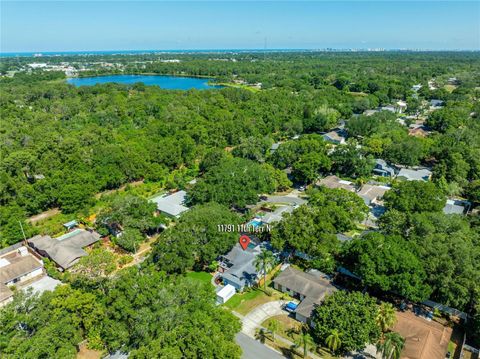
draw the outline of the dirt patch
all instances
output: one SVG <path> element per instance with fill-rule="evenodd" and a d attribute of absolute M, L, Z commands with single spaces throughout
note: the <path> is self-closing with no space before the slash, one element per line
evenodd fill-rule
<path fill-rule="evenodd" d="M 85 346 L 87 345 L 81 345 L 80 348 L 79 352 L 77 354 L 76 358 L 79 359 L 100 359 L 102 356 L 103 351 L 100 351 L 89 349 Z"/>
<path fill-rule="evenodd" d="M 49 218 L 56 215 L 60 213 L 60 209 L 59 208 L 55 208 L 50 210 L 49 210 L 33 216 L 27 219 L 28 222 L 31 223 L 35 223 L 42 220 Z"/>

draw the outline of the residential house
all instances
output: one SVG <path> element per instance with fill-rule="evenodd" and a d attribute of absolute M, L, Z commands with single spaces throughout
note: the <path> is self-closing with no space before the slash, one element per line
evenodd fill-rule
<path fill-rule="evenodd" d="M 386 209 L 383 204 L 382 200 L 383 196 L 387 191 L 391 189 L 390 187 L 382 185 L 369 184 L 365 184 L 357 193 L 364 201 L 369 208 L 369 212 L 367 217 L 364 222 L 364 225 L 371 228 L 376 228 L 378 218 L 385 213 Z"/>
<path fill-rule="evenodd" d="M 257 283 L 260 274 L 255 265 L 255 260 L 257 256 L 261 251 L 261 246 L 251 241 L 249 245 L 245 250 L 237 243 L 228 254 L 221 256 L 219 260 L 220 263 L 219 270 L 225 286 L 229 284 L 233 286 L 239 292 L 243 291 L 245 287 L 250 287 Z"/>
<path fill-rule="evenodd" d="M 431 101 L 430 99 L 430 109 L 438 109 L 443 107 L 444 103 L 444 101 L 436 99 L 432 99 Z"/>
<path fill-rule="evenodd" d="M 319 180 L 316 182 L 316 186 L 323 186 L 332 189 L 342 188 L 348 191 L 355 192 L 355 187 L 353 183 L 349 181 L 343 180 L 338 177 L 334 175 L 331 175 Z"/>
<path fill-rule="evenodd" d="M 87 253 L 84 249 L 99 241 L 100 237 L 98 233 L 89 231 L 82 229 L 76 229 L 73 231 L 65 234 L 57 238 L 52 238 L 47 235 L 38 235 L 27 240 L 28 244 L 33 248 L 41 255 L 50 259 L 55 262 L 62 271 L 68 269 L 78 262 L 80 258 L 87 255 Z"/>
<path fill-rule="evenodd" d="M 447 199 L 445 206 L 443 209 L 443 213 L 448 214 L 458 214 L 462 215 L 466 213 L 469 209 L 471 205 L 472 204 L 468 201 L 464 200 L 451 199 Z"/>
<path fill-rule="evenodd" d="M 150 201 L 156 203 L 158 211 L 168 216 L 178 218 L 183 213 L 189 210 L 189 208 L 185 206 L 186 195 L 185 191 L 181 190 L 171 194 L 163 195 L 152 198 Z"/>
<path fill-rule="evenodd" d="M 423 138 L 427 137 L 429 133 L 424 126 L 417 126 L 419 127 L 415 127 L 409 128 L 409 130 L 408 134 L 411 136 L 422 138 Z"/>
<path fill-rule="evenodd" d="M 401 168 L 397 176 L 397 178 L 406 180 L 411 181 L 429 181 L 432 175 L 432 173 L 429 169 L 425 168 Z"/>
<path fill-rule="evenodd" d="M 392 330 L 398 333 L 405 339 L 405 344 L 400 356 L 401 359 L 444 359 L 448 350 L 450 339 L 452 335 L 452 328 L 447 327 L 435 321 L 428 321 L 422 317 L 416 316 L 413 312 L 396 312 L 397 321 Z"/>
<path fill-rule="evenodd" d="M 392 178 L 395 177 L 395 169 L 391 166 L 388 165 L 387 162 L 382 159 L 376 159 L 375 161 L 375 165 L 373 171 L 373 173 L 379 176 Z"/>
<path fill-rule="evenodd" d="M 387 191 L 391 189 L 389 186 L 369 184 L 365 184 L 357 193 L 364 201 L 367 206 L 381 206 L 384 204 L 381 200 L 383 196 Z"/>
<path fill-rule="evenodd" d="M 294 209 L 294 206 L 286 205 L 288 206 L 281 206 L 277 208 L 272 212 L 267 213 L 261 218 L 261 222 L 266 224 L 270 224 L 281 221 L 285 213 L 292 213 Z"/>
<path fill-rule="evenodd" d="M 413 85 L 411 89 L 413 90 L 411 91 L 418 92 L 422 87 L 422 85 L 420 84 L 415 84 L 417 85 Z"/>
<path fill-rule="evenodd" d="M 25 284 L 31 282 L 44 274 L 42 261 L 39 257 L 20 242 L 9 247 L 5 248 L 0 251 L 0 306 L 2 306 L 13 300 L 13 293 L 8 286 L 16 286 Z"/>
<path fill-rule="evenodd" d="M 323 139 L 328 142 L 335 144 L 339 144 L 342 145 L 346 143 L 346 138 L 342 131 L 332 131 L 322 135 Z"/>
<path fill-rule="evenodd" d="M 315 308 L 320 305 L 326 296 L 337 290 L 326 277 L 326 276 L 316 270 L 308 273 L 289 267 L 288 267 L 275 278 L 273 280 L 274 288 L 280 292 L 287 293 L 301 301 L 295 310 L 295 318 L 303 323 L 307 323 L 312 315 Z"/>

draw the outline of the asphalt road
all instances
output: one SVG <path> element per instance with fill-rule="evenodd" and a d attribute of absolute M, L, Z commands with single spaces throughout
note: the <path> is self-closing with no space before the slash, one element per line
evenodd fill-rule
<path fill-rule="evenodd" d="M 285 357 L 273 350 L 257 341 L 242 333 L 238 333 L 236 336 L 236 340 L 237 344 L 241 347 L 243 352 L 242 359 L 284 359 Z"/>

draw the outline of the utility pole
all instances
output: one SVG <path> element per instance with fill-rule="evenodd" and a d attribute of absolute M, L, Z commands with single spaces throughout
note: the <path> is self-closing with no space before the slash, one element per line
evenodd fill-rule
<path fill-rule="evenodd" d="M 24 231 L 23 226 L 20 220 L 18 221 L 23 235 L 24 240 L 24 244 L 27 245 L 27 243 L 26 236 Z"/>

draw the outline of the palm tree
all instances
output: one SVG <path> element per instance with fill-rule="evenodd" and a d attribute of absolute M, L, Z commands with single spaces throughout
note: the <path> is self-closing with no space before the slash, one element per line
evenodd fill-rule
<path fill-rule="evenodd" d="M 308 331 L 308 327 L 304 326 L 302 326 L 301 330 L 298 337 L 296 338 L 294 342 L 294 348 L 302 347 L 303 351 L 303 358 L 306 358 L 308 351 L 308 346 L 314 344 L 313 338 L 311 336 Z"/>
<path fill-rule="evenodd" d="M 339 349 L 342 343 L 340 338 L 342 334 L 336 329 L 332 329 L 334 330 L 331 330 L 329 335 L 325 340 L 327 347 L 331 350 L 333 354 Z"/>
<path fill-rule="evenodd" d="M 382 302 L 380 306 L 377 314 L 376 321 L 377 325 L 381 328 L 382 333 L 386 333 L 395 323 L 397 319 L 395 309 L 392 304 L 384 302 Z"/>
<path fill-rule="evenodd" d="M 259 273 L 262 269 L 263 271 L 264 283 L 264 288 L 266 291 L 266 280 L 267 268 L 272 265 L 274 261 L 274 257 L 272 252 L 265 249 L 262 249 L 261 253 L 257 255 L 257 256 L 254 263 L 256 268 Z"/>
<path fill-rule="evenodd" d="M 279 328 L 279 324 L 278 320 L 272 319 L 269 323 L 267 327 L 267 329 L 271 332 L 273 341 L 275 340 L 275 334 L 278 330 Z"/>
<path fill-rule="evenodd" d="M 383 359 L 399 359 L 404 346 L 404 339 L 398 333 L 392 332 L 388 332 L 390 333 L 385 334 L 384 339 L 379 341 L 376 346 L 377 350 L 377 353 L 381 353 Z"/>
<path fill-rule="evenodd" d="M 264 344 L 267 338 L 265 329 L 261 328 L 259 329 L 257 329 L 255 335 L 255 339 L 259 340 L 262 344 Z"/>

